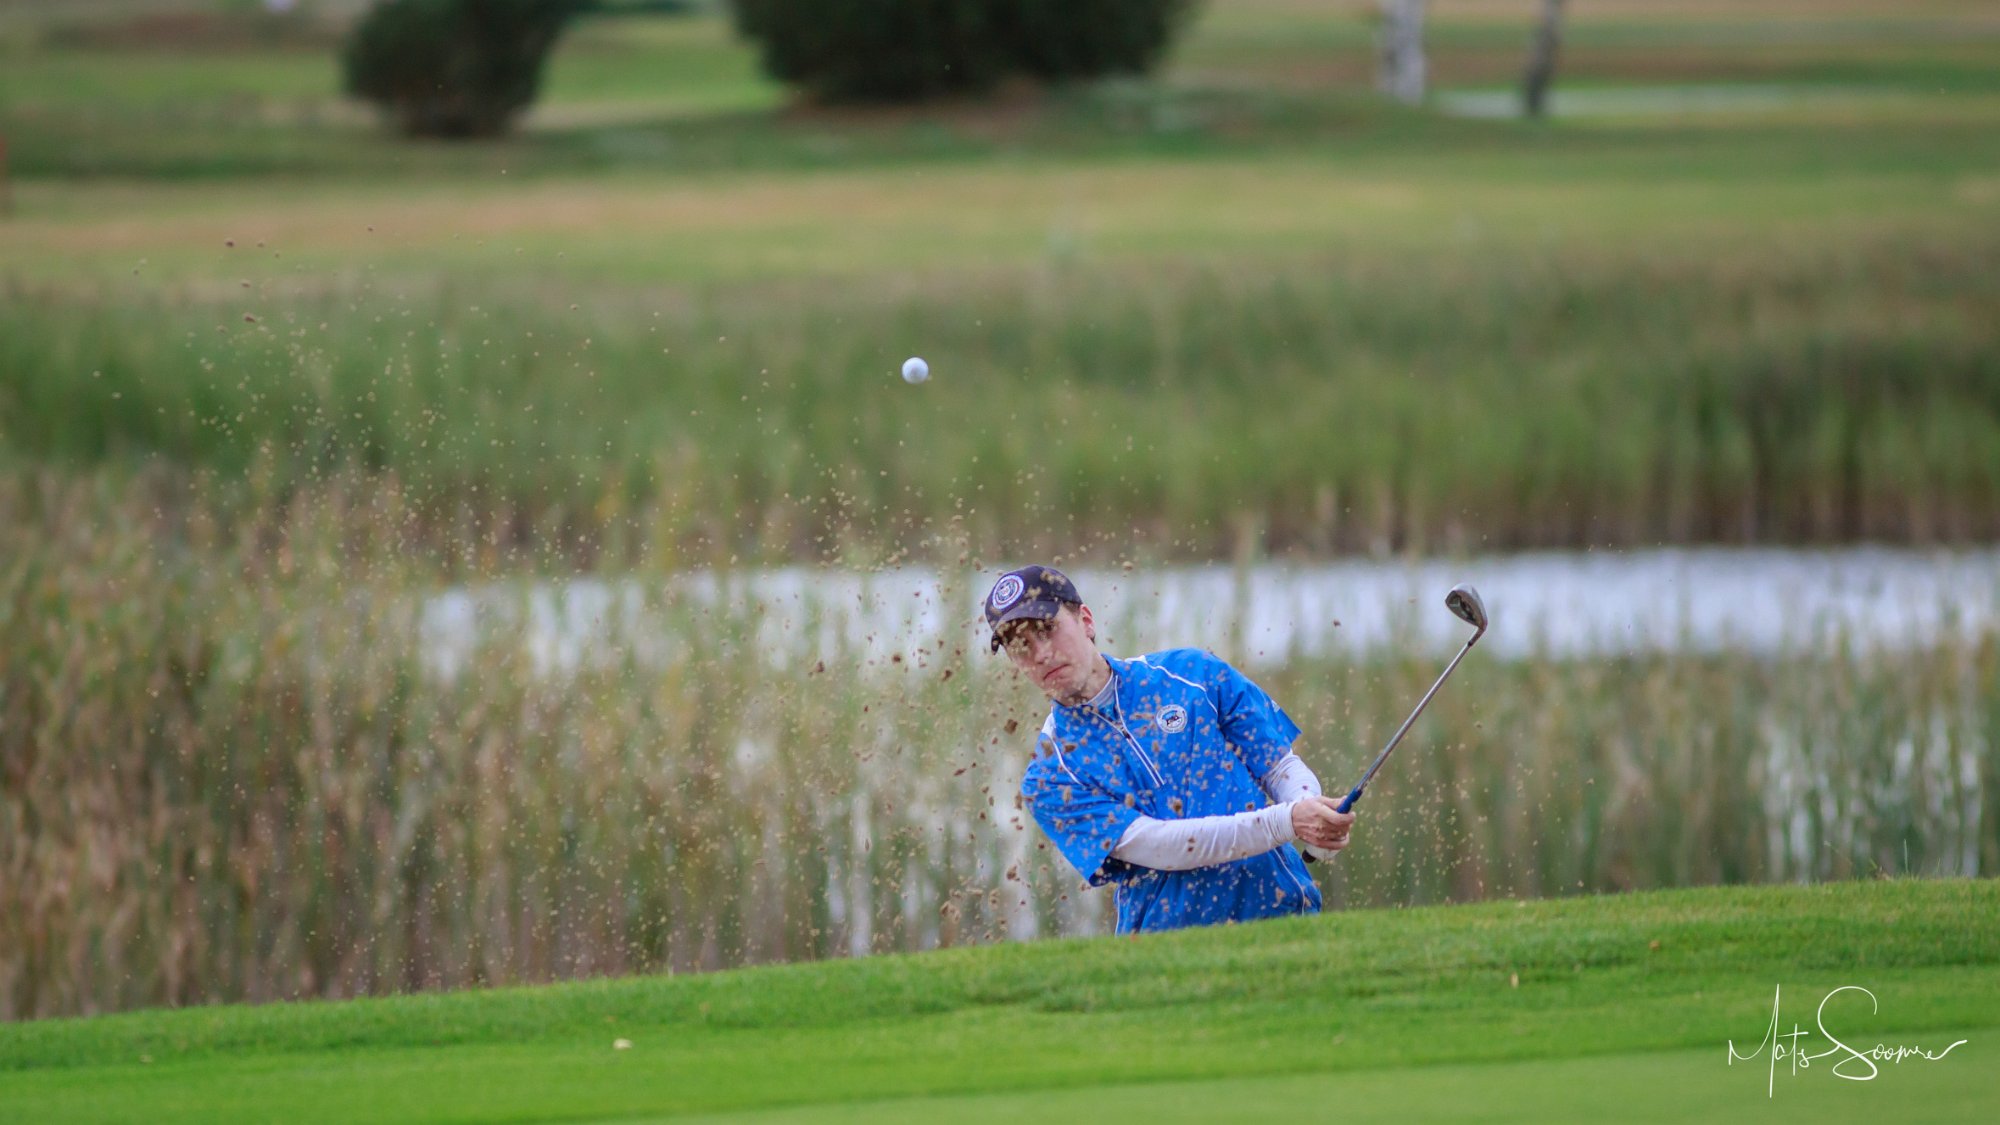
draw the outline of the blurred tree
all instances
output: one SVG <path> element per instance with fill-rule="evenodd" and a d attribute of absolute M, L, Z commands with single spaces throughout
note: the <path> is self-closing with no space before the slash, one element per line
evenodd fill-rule
<path fill-rule="evenodd" d="M 1427 77 L 1424 43 L 1425 0 L 1378 0 L 1381 19 L 1378 40 L 1379 58 L 1378 87 L 1405 104 L 1420 104 L 1425 97 Z"/>
<path fill-rule="evenodd" d="M 1547 93 L 1554 76 L 1560 42 L 1561 25 L 1565 8 L 1565 0 L 1542 0 L 1538 22 L 1523 83 L 1524 113 L 1531 118 L 1539 118 L 1545 114 Z"/>
<path fill-rule="evenodd" d="M 734 0 L 737 30 L 760 44 L 762 66 L 773 79 L 802 88 L 827 101 L 912 101 L 957 92 L 979 91 L 990 87 L 1004 71 L 989 4 L 971 0 Z"/>
<path fill-rule="evenodd" d="M 1195 9 L 1194 0 L 1010 0 L 995 6 L 1010 55 L 1019 69 L 1035 77 L 1053 81 L 1093 78 L 1116 73 L 1143 74 L 1152 71 Z"/>
<path fill-rule="evenodd" d="M 381 0 L 357 24 L 342 53 L 346 91 L 380 107 L 406 136 L 457 138 L 493 136 L 505 132 L 536 96 L 547 55 L 569 18 L 587 5 L 588 0 Z"/>
<path fill-rule="evenodd" d="M 897 102 L 984 91 L 1011 74 L 1053 81 L 1087 79 L 1114 73 L 1146 73 L 1156 65 L 1194 7 L 1194 0 L 733 0 L 738 31 L 759 43 L 766 73 L 827 102 Z"/>

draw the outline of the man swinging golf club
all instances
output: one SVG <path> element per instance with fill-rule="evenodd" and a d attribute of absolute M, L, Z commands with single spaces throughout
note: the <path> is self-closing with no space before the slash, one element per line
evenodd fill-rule
<path fill-rule="evenodd" d="M 1266 693 L 1227 663 L 1203 651 L 1179 648 L 1121 661 L 1098 652 L 1093 616 L 1069 578 L 1048 566 L 1028 566 L 1001 576 L 984 600 L 993 645 L 1053 701 L 1020 789 L 1025 803 L 1066 860 L 1093 886 L 1114 884 L 1120 934 L 1315 912 L 1323 901 L 1294 843 L 1334 852 L 1346 846 L 1355 816 L 1322 794 L 1319 780 L 1290 748 L 1301 731 Z"/>

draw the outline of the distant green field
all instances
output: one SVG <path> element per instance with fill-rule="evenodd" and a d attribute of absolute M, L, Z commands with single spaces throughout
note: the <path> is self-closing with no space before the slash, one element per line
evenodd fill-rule
<path fill-rule="evenodd" d="M 869 165 L 887 158 L 968 159 L 1042 151 L 1070 160 L 1097 151 L 1177 152 L 1294 149 L 1302 139 L 1340 140 L 1379 116 L 1372 90 L 1372 6 L 1233 0 L 1208 4 L 1155 83 L 1113 82 L 1111 104 L 1086 89 L 889 115 L 785 111 L 787 93 L 759 73 L 753 45 L 736 38 L 716 11 L 675 18 L 594 17 L 580 21 L 556 49 L 524 142 L 426 151 L 383 140 L 360 106 L 340 98 L 339 25 L 262 39 L 242 28 L 256 21 L 216 17 L 217 4 L 103 4 L 66 17 L 59 5 L 29 5 L 0 24 L 0 128 L 8 132 L 16 175 L 214 178 L 337 173 L 398 178 L 445 173 L 655 171 Z M 2000 110 L 2000 37 L 1975 2 L 1776 5 L 1753 17 L 1726 5 L 1669 2 L 1581 6 L 1570 18 L 1561 81 L 1586 88 L 1731 82 L 1846 92 L 1866 99 L 1860 110 L 1911 124 L 1967 111 L 1989 123 Z M 1530 3 L 1433 4 L 1429 36 L 1435 85 L 1443 92 L 1516 81 L 1533 10 Z M 160 10 L 209 14 L 160 26 Z M 1391 119 L 1399 132 L 1415 119 Z"/>
<path fill-rule="evenodd" d="M 376 285 L 448 284 L 485 290 L 520 282 L 595 297 L 641 285 L 701 289 L 773 280 L 860 281 L 887 292 L 914 275 L 978 277 L 1079 264 L 1206 260 L 1282 265 L 1332 256 L 1367 261 L 1447 254 L 1483 270 L 1535 253 L 1643 259 L 1681 250 L 1725 251 L 1749 241 L 1776 250 L 1828 248 L 1901 231 L 1989 233 L 2000 210 L 2000 146 L 1987 120 L 1840 120 L 1837 105 L 1811 128 L 1788 122 L 1649 125 L 1614 131 L 1597 122 L 1539 137 L 1506 123 L 1437 121 L 1378 112 L 1312 144 L 1281 151 L 1215 139 L 1196 152 L 1026 152 L 995 161 L 943 135 L 927 155 L 912 137 L 861 131 L 840 141 L 857 155 L 825 165 L 672 175 L 611 166 L 589 175 L 534 170 L 548 152 L 519 152 L 529 167 L 510 166 L 505 147 L 465 154 L 491 166 L 428 178 L 271 182 L 255 178 L 167 183 L 24 181 L 17 189 L 21 213 L 0 234 L 11 253 L 4 274 L 23 281 L 93 281 L 121 293 L 247 279 L 286 290 L 322 290 L 365 272 Z M 764 142 L 807 163 L 813 139 L 754 126 L 728 143 Z M 661 138 L 670 147 L 724 142 L 725 124 L 706 136 Z"/>
<path fill-rule="evenodd" d="M 327 1004 L 197 1009 L 0 1026 L 0 1103 L 25 1120 L 771 1120 L 1019 1120 L 1022 1114 L 1088 1114 L 1092 1119 L 1190 1121 L 1309 1111 L 1365 1121 L 1435 1117 L 1508 1121 L 1611 1116 L 1637 1120 L 1986 1120 L 2000 1086 L 1988 1059 L 2000 1034 L 2000 896 L 1994 883 L 1897 881 L 1754 889 L 1718 889 L 1433 909 L 1359 912 L 1126 940 L 1048 942 L 721 973 Z M 1939 1060 L 1884 1064 L 1873 1082 L 1841 1082 L 1825 1057 L 1798 1074 L 1772 1065 L 1766 1038 L 1778 999 L 1780 1031 L 1813 1030 L 1823 997 L 1848 984 L 1873 992 L 1836 995 L 1824 1009 L 1825 1030 L 1857 1049 L 1900 1045 L 1952 1051 Z M 1811 1054 L 1834 1046 L 1816 1035 L 1799 1043 Z"/>
<path fill-rule="evenodd" d="M 2000 38 L 1975 3 L 1775 5 L 1753 17 L 1708 0 L 1642 0 L 1576 11 L 1557 96 L 1628 94 L 1627 109 L 1531 125 L 1388 107 L 1372 90 L 1369 7 L 1258 0 L 1209 5 L 1158 81 L 1006 94 L 993 102 L 865 113 L 791 106 L 719 15 L 585 19 L 558 48 L 544 101 L 515 138 L 482 146 L 403 144 L 339 97 L 331 29 L 249 40 L 217 19 L 144 34 L 136 3 L 14 21 L 0 99 L 16 180 L 0 260 L 0 464 L 237 473 L 262 460 L 287 481 L 353 468 L 396 473 L 438 512 L 465 503 L 600 534 L 661 497 L 669 460 L 684 504 L 742 516 L 698 548 L 718 560 L 827 558 L 826 543 L 870 541 L 889 554 L 956 517 L 1017 544 L 1073 539 L 1078 521 L 1155 554 L 1214 558 L 1253 537 L 1271 550 L 1448 549 L 1685 541 L 1976 541 L 2000 530 L 2000 386 L 1993 245 L 2000 222 Z M 1430 23 L 1440 94 L 1506 98 L 1533 6 L 1444 2 Z M 1053 422 L 1032 440 L 980 404 L 1002 387 L 1044 403 Z M 1743 108 L 1674 111 L 1674 90 L 1747 90 Z M 939 377 L 919 393 L 892 382 L 895 365 L 922 352 Z"/>

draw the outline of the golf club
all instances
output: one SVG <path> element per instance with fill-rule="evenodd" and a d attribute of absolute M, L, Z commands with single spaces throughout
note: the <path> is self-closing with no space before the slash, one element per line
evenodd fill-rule
<path fill-rule="evenodd" d="M 1359 782 L 1338 806 L 1338 811 L 1347 813 L 1361 797 L 1366 787 L 1459 662 L 1486 631 L 1488 619 L 1481 597 L 1470 584 L 1460 584 L 1453 587 L 1444 599 L 1451 612 L 1475 627 L 1476 631 L 1447 667 L 1381 752 Z"/>

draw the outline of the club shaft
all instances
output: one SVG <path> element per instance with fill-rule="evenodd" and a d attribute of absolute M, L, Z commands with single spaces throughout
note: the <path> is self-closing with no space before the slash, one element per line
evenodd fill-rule
<path fill-rule="evenodd" d="M 1362 792 L 1464 656 L 1483 635 L 1483 629 L 1466 643 L 1423 697 L 1410 715 L 1392 737 L 1359 782 L 1340 805 L 1340 811 L 1348 811 L 1359 798 Z"/>

